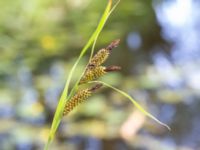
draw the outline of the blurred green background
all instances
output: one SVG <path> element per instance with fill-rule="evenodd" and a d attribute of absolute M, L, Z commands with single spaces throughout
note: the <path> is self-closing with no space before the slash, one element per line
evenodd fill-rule
<path fill-rule="evenodd" d="M 119 94 L 109 89 L 105 88 L 98 92 L 85 103 L 72 112 L 69 116 L 64 118 L 60 126 L 55 140 L 51 146 L 51 150 L 174 150 L 200 150 L 200 120 L 199 116 L 200 110 L 200 58 L 200 25 L 200 2 L 196 0 L 121 0 L 119 5 L 109 19 L 97 42 L 96 50 L 106 46 L 114 39 L 121 38 L 121 45 L 113 51 L 106 65 L 121 65 L 123 70 L 119 73 L 111 73 L 101 79 L 127 92 L 154 115 L 172 128 L 171 132 L 145 116 L 135 109 L 131 102 Z M 106 5 L 107 0 L 62 0 L 58 1 L 46 0 L 10 0 L 2 1 L 0 3 L 1 8 L 0 19 L 0 150 L 39 150 L 43 148 L 48 136 L 49 130 L 59 97 L 65 83 L 67 76 L 81 49 L 87 41 L 94 30 Z M 87 61 L 89 53 L 78 66 L 83 67 Z M 75 73 L 80 74 L 79 67 Z"/>

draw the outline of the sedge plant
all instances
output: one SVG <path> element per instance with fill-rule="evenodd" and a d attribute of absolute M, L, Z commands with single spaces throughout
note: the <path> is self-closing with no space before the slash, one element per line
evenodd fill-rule
<path fill-rule="evenodd" d="M 49 150 L 50 145 L 54 138 L 58 127 L 63 117 L 68 115 L 74 108 L 85 101 L 97 90 L 103 86 L 110 88 L 121 94 L 131 101 L 139 110 L 147 116 L 154 120 L 165 127 L 170 130 L 168 126 L 160 121 L 155 117 L 147 111 L 136 101 L 129 95 L 125 92 L 117 88 L 116 88 L 109 84 L 102 81 L 98 81 L 97 79 L 105 74 L 113 71 L 117 71 L 122 68 L 118 66 L 111 66 L 107 67 L 102 65 L 108 58 L 112 51 L 112 49 L 118 46 L 120 40 L 115 40 L 109 44 L 106 48 L 100 49 L 93 57 L 95 45 L 98 37 L 102 30 L 107 20 L 113 11 L 117 6 L 121 0 L 118 0 L 112 7 L 112 0 L 108 0 L 107 6 L 106 7 L 98 24 L 96 29 L 91 36 L 86 44 L 81 51 L 79 56 L 72 67 L 70 71 L 62 93 L 57 106 L 54 116 L 49 135 L 47 142 L 43 150 Z M 75 73 L 75 71 L 80 61 L 83 57 L 91 46 L 90 57 L 84 71 L 79 77 L 75 84 L 73 85 L 71 90 L 69 92 L 69 88 L 71 81 L 72 77 Z M 79 87 L 84 84 L 94 84 L 90 88 L 79 90 Z"/>

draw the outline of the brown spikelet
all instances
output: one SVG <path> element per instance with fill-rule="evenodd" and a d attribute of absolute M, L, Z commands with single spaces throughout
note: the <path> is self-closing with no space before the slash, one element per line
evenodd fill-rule
<path fill-rule="evenodd" d="M 99 77 L 103 76 L 106 72 L 105 71 L 105 67 L 101 66 L 98 66 L 98 67 L 91 69 L 86 70 L 85 74 L 84 74 L 79 83 L 80 84 L 86 83 L 90 81 L 92 81 L 99 78 Z"/>
<path fill-rule="evenodd" d="M 87 69 L 95 68 L 95 67 L 99 66 L 105 62 L 109 56 L 112 49 L 118 46 L 118 45 L 120 41 L 118 38 L 117 40 L 115 40 L 109 44 L 106 48 L 99 50 L 95 56 L 94 54 L 94 56 L 90 61 L 88 65 L 88 68 Z"/>
<path fill-rule="evenodd" d="M 63 113 L 63 116 L 66 115 L 71 111 L 77 106 L 81 103 L 85 101 L 85 99 L 86 101 L 88 97 L 91 96 L 91 90 L 87 89 L 79 91 L 77 91 L 79 92 L 68 101 L 66 102 Z"/>
<path fill-rule="evenodd" d="M 98 51 L 96 55 L 94 55 L 94 56 L 89 63 L 88 68 L 89 69 L 94 68 L 98 66 L 99 66 L 104 63 L 109 56 L 110 52 L 106 49 L 102 49 Z"/>
<path fill-rule="evenodd" d="M 110 51 L 114 48 L 118 46 L 120 41 L 120 39 L 116 39 L 118 40 L 115 40 L 108 45 L 106 49 Z"/>
<path fill-rule="evenodd" d="M 63 113 L 63 116 L 67 115 L 67 114 L 80 104 L 86 100 L 91 96 L 91 94 L 97 90 L 102 87 L 103 84 L 96 84 L 96 85 L 89 89 L 81 90 L 76 93 L 70 100 L 66 102 Z"/>
<path fill-rule="evenodd" d="M 117 71 L 121 70 L 121 67 L 119 66 L 108 66 L 110 67 L 106 67 L 104 71 L 108 72 Z"/>

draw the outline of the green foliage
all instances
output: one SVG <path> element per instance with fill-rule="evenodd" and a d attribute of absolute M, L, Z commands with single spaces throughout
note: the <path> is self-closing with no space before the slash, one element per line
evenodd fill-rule
<path fill-rule="evenodd" d="M 69 99 L 68 94 L 69 85 L 74 72 L 76 68 L 76 67 L 83 56 L 87 51 L 88 49 L 92 44 L 94 42 L 93 46 L 93 50 L 91 51 L 94 51 L 94 46 L 99 35 L 104 26 L 104 25 L 108 18 L 112 10 L 111 9 L 112 1 L 110 0 L 107 5 L 107 6 L 99 23 L 96 29 L 92 35 L 88 42 L 83 49 L 82 49 L 80 54 L 77 60 L 70 71 L 69 75 L 66 82 L 65 87 L 62 93 L 56 110 L 54 118 L 52 124 L 49 136 L 48 141 L 45 147 L 45 150 L 48 150 L 49 145 L 52 141 L 55 135 L 57 129 L 59 125 L 62 118 L 63 110 L 65 105 L 66 99 L 67 97 L 67 101 Z M 76 88 L 79 81 L 79 79 L 72 90 L 72 93 Z"/>
<path fill-rule="evenodd" d="M 80 61 L 83 57 L 86 52 L 88 51 L 89 47 L 91 47 L 92 46 L 90 58 L 90 61 L 92 57 L 94 52 L 94 48 L 98 37 L 102 30 L 106 22 L 110 15 L 116 7 L 118 5 L 119 1 L 112 7 L 112 0 L 109 0 L 109 1 L 104 12 L 96 29 L 93 33 L 89 40 L 82 50 L 78 58 L 74 64 L 72 68 L 69 73 L 65 86 L 60 98 L 53 120 L 49 136 L 48 140 L 45 146 L 45 150 L 48 150 L 49 148 L 50 143 L 52 142 L 56 133 L 58 127 L 60 123 L 63 116 L 63 112 L 66 101 L 70 99 L 78 89 L 79 87 L 79 85 L 78 84 L 83 74 L 84 73 L 81 74 L 79 78 L 74 85 L 71 91 L 69 93 L 69 89 L 70 83 L 77 67 Z M 101 83 L 106 86 L 114 90 L 131 100 L 134 105 L 143 113 L 149 117 L 153 119 L 160 124 L 170 129 L 167 125 L 161 122 L 152 115 L 149 113 L 142 107 L 132 98 L 126 93 L 104 82 L 100 81 L 92 81 L 89 83 Z"/>
<path fill-rule="evenodd" d="M 91 83 L 100 83 L 112 89 L 121 94 L 125 97 L 129 99 L 136 107 L 137 108 L 144 114 L 154 120 L 158 123 L 164 126 L 169 130 L 171 130 L 169 126 L 160 121 L 155 117 L 148 112 L 135 100 L 129 95 L 123 91 L 120 90 L 116 88 L 111 85 L 109 85 L 109 84 L 102 81 L 91 81 Z"/>

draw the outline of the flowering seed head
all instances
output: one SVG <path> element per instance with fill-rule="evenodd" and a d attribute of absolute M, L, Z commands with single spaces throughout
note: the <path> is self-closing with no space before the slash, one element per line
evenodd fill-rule
<path fill-rule="evenodd" d="M 63 113 L 63 116 L 67 115 L 67 114 L 80 104 L 86 100 L 91 96 L 91 94 L 97 90 L 102 87 L 102 84 L 96 84 L 96 85 L 89 89 L 81 90 L 76 93 L 70 100 L 66 102 Z"/>
<path fill-rule="evenodd" d="M 92 81 L 99 78 L 99 77 L 103 76 L 106 72 L 105 71 L 105 67 L 101 66 L 99 66 L 97 67 L 92 69 L 86 70 L 85 74 L 84 74 L 79 83 L 80 84 L 86 83 L 90 81 Z"/>
<path fill-rule="evenodd" d="M 89 63 L 88 67 L 93 68 L 97 67 L 98 66 L 99 66 L 104 63 L 109 56 L 110 52 L 106 49 L 102 49 L 98 51 L 96 55 L 94 55 L 94 56 Z"/>
<path fill-rule="evenodd" d="M 87 89 L 79 91 L 74 95 L 76 96 L 73 96 L 70 100 L 66 102 L 63 113 L 63 116 L 66 115 L 71 111 L 77 106 L 81 103 L 88 99 L 89 96 L 91 96 L 91 91 L 90 89 Z"/>
<path fill-rule="evenodd" d="M 106 61 L 109 56 L 112 49 L 118 46 L 118 45 L 120 41 L 118 38 L 117 40 L 115 40 L 108 45 L 107 48 L 102 49 L 98 51 L 96 55 L 94 55 L 94 56 L 90 61 L 87 69 L 94 68 L 101 65 L 102 64 Z"/>

